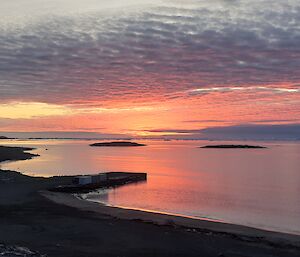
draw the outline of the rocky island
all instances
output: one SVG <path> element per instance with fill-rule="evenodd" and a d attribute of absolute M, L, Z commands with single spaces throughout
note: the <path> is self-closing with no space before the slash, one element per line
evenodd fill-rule
<path fill-rule="evenodd" d="M 229 145 L 225 144 L 227 145 L 208 145 L 200 147 L 201 148 L 208 148 L 225 149 L 262 149 L 267 148 L 263 146 L 251 145 L 239 145 L 227 144 Z"/>
<path fill-rule="evenodd" d="M 90 144 L 90 146 L 99 147 L 133 147 L 142 146 L 146 146 L 145 144 L 135 143 L 137 142 L 121 141 L 115 141 L 113 142 L 102 142 L 98 143 Z"/>

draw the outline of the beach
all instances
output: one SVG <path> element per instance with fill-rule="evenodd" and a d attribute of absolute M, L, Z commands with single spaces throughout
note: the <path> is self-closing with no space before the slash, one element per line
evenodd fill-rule
<path fill-rule="evenodd" d="M 23 247 L 47 256 L 183 256 L 295 256 L 299 256 L 300 250 L 300 237 L 281 233 L 277 233 L 205 220 L 198 220 L 182 217 L 106 206 L 86 201 L 69 194 L 55 193 L 47 191 L 48 188 L 70 181 L 71 177 L 57 177 L 47 178 L 26 176 L 13 171 L 6 171 L 0 170 L 0 186 L 0 243 L 5 245 Z M 9 160 L 9 155 L 4 157 Z M 4 156 L 3 150 L 0 156 Z M 5 151 L 6 154 L 12 151 Z"/>

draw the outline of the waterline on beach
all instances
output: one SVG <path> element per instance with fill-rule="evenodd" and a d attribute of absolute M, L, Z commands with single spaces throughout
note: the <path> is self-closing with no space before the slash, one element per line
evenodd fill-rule
<path fill-rule="evenodd" d="M 255 229 L 258 229 L 266 231 L 271 232 L 285 233 L 293 235 L 300 235 L 300 231 L 287 230 L 283 230 L 280 228 L 277 229 L 273 227 L 264 226 L 263 224 L 260 225 L 248 223 L 239 223 L 235 221 L 231 221 L 225 220 L 220 219 L 209 216 L 194 216 L 181 213 L 163 211 L 161 210 L 148 209 L 136 207 L 120 205 L 111 204 L 107 201 L 103 200 L 99 200 L 100 196 L 107 194 L 111 191 L 116 189 L 101 189 L 96 191 L 88 193 L 82 194 L 72 194 L 77 198 L 85 201 L 99 204 L 103 206 L 127 210 L 139 211 L 149 213 L 166 215 L 170 216 L 170 222 L 172 223 L 171 217 L 178 217 L 185 218 L 193 220 L 205 221 L 224 224 L 230 225 L 234 225 L 243 226 Z M 98 196 L 98 200 L 95 196 L 99 195 Z M 94 197 L 90 198 L 92 194 Z"/>

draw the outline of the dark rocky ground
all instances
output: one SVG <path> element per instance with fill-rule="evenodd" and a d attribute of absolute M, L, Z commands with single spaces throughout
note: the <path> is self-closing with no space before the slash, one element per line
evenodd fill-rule
<path fill-rule="evenodd" d="M 28 151 L 33 150 L 33 148 L 11 147 L 4 146 L 0 146 L 0 162 L 6 161 L 17 160 L 23 160 L 30 159 L 34 157 L 38 156 L 38 155 L 26 152 L 23 151 Z"/>
<path fill-rule="evenodd" d="M 24 247 L 16 246 L 9 246 L 2 244 L 0 244 L 0 256 L 9 257 L 42 257 L 46 255 L 41 255 L 40 253 L 36 252 Z"/>

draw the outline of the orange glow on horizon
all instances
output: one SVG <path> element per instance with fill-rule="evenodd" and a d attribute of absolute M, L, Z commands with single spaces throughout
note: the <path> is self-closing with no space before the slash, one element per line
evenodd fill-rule
<path fill-rule="evenodd" d="M 7 104 L 0 104 L 0 111 L 3 121 L 1 131 L 81 131 L 124 134 L 142 136 L 152 136 L 179 135 L 176 131 L 159 132 L 159 130 L 194 130 L 210 127 L 232 125 L 250 123 L 259 120 L 272 120 L 289 124 L 289 119 L 299 116 L 300 93 L 293 91 L 287 83 L 285 91 L 283 85 L 277 85 L 275 93 L 269 90 L 237 90 L 222 92 L 218 88 L 204 94 L 200 91 L 196 91 L 196 95 L 184 93 L 179 94 L 173 99 L 157 98 L 141 104 L 129 99 L 115 102 L 111 101 L 107 107 L 95 102 L 92 106 L 49 104 L 32 102 L 28 103 L 18 102 Z M 156 130 L 158 132 L 150 132 Z"/>

